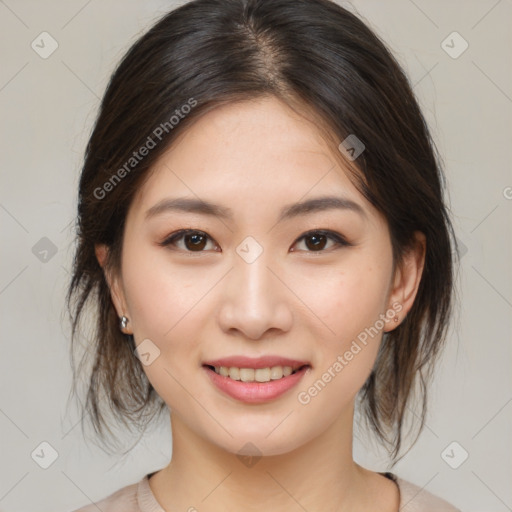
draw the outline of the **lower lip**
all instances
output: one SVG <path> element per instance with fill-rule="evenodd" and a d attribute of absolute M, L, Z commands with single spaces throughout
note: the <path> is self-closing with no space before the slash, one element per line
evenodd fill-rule
<path fill-rule="evenodd" d="M 310 367 L 306 366 L 295 373 L 277 380 L 272 380 L 268 382 L 248 382 L 238 381 L 218 374 L 207 366 L 202 366 L 215 386 L 219 389 L 233 398 L 248 403 L 262 403 L 277 398 L 298 384 L 306 372 Z"/>

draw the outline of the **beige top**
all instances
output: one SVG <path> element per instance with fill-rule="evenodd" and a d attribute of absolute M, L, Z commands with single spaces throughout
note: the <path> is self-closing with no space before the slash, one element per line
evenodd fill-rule
<path fill-rule="evenodd" d="M 72 512 L 106 512 L 166 512 L 157 501 L 149 485 L 149 479 L 153 473 L 144 476 L 139 482 L 126 486 L 95 504 L 88 505 Z M 402 479 L 392 473 L 388 472 L 382 474 L 397 483 L 400 493 L 400 499 L 399 512 L 462 512 L 449 503 L 412 483 Z"/>

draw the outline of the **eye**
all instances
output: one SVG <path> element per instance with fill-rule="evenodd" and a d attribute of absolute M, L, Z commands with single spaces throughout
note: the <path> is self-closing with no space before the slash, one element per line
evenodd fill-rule
<path fill-rule="evenodd" d="M 180 250 L 187 252 L 204 252 L 207 248 L 209 241 L 215 246 L 209 249 L 214 249 L 219 247 L 208 234 L 199 230 L 187 229 L 178 231 L 172 234 L 158 245 L 167 247 L 172 246 Z M 303 235 L 295 242 L 294 246 L 299 242 L 304 241 L 306 252 L 325 252 L 327 245 L 327 249 L 338 246 L 352 246 L 343 236 L 335 232 L 327 230 L 314 230 Z M 298 250 L 292 247 L 291 252 Z M 332 246 L 328 246 L 329 240 Z"/>
<path fill-rule="evenodd" d="M 307 252 L 324 252 L 328 241 L 334 242 L 334 246 L 351 246 L 351 244 L 341 235 L 335 232 L 327 230 L 315 230 L 307 233 L 298 239 L 296 243 L 303 241 Z M 296 251 L 292 247 L 291 251 Z M 333 247 L 331 245 L 328 249 Z"/>
<path fill-rule="evenodd" d="M 186 230 L 181 230 L 172 234 L 162 242 L 158 244 L 162 246 L 174 246 L 181 250 L 188 252 L 203 252 L 208 244 L 208 241 L 213 242 L 213 240 L 204 232 L 197 230 L 188 229 Z M 183 241 L 183 245 L 179 244 Z M 217 248 L 219 246 L 215 244 Z"/>

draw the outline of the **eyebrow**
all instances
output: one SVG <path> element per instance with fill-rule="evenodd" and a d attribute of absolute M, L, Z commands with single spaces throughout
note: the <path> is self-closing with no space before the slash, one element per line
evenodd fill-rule
<path fill-rule="evenodd" d="M 232 220 L 234 216 L 233 211 L 229 208 L 196 198 L 167 198 L 162 200 L 147 210 L 145 216 L 146 220 L 158 215 L 169 212 L 179 212 L 194 213 L 217 217 L 227 220 Z M 361 205 L 347 198 L 335 196 L 322 196 L 319 197 L 288 205 L 282 208 L 277 222 L 280 222 L 312 213 L 329 210 L 336 209 L 352 211 L 366 218 L 366 213 Z"/>

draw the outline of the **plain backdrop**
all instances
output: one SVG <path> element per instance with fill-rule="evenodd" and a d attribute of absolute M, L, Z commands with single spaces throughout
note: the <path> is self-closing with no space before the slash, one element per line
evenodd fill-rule
<path fill-rule="evenodd" d="M 1 434 L 0 511 L 67 512 L 101 498 L 167 464 L 172 450 L 168 420 L 152 429 L 122 462 L 84 440 L 75 408 L 66 407 L 71 381 L 69 354 L 69 327 L 66 322 L 64 296 L 69 277 L 73 244 L 72 223 L 76 207 L 76 189 L 84 148 L 109 76 L 124 52 L 155 20 L 178 3 L 170 1 L 0 0 L 0 107 L 1 111 L 0 194 L 1 257 L 0 276 L 1 348 L 0 429 Z M 408 73 L 444 161 L 449 190 L 449 201 L 462 255 L 458 284 L 459 314 L 451 329 L 447 346 L 435 376 L 426 427 L 415 446 L 392 471 L 467 511 L 512 511 L 512 449 L 511 320 L 512 314 L 511 237 L 512 187 L 510 152 L 512 129 L 511 33 L 512 7 L 510 0 L 451 1 L 401 0 L 364 0 L 341 4 L 360 15 L 387 43 Z M 371 469 L 383 471 L 388 467 L 384 454 L 358 435 L 354 448 L 355 460 Z M 56 459 L 46 470 L 36 454 L 44 453 Z M 52 50 L 52 44 L 59 47 L 44 59 L 41 53 Z"/>

